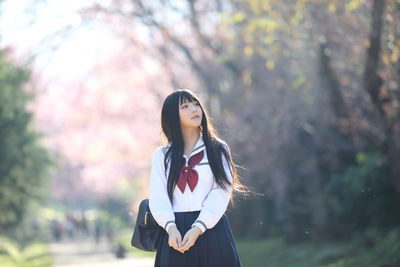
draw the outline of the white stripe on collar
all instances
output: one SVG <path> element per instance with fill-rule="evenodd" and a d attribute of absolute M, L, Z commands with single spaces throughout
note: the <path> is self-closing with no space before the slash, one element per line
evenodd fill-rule
<path fill-rule="evenodd" d="M 189 158 L 193 155 L 203 150 L 206 148 L 204 142 L 203 137 L 204 136 L 200 135 L 198 140 L 194 147 L 194 148 L 191 153 L 189 157 Z M 167 150 L 169 149 L 172 144 L 170 143 L 166 146 L 164 146 L 162 150 L 165 156 Z"/>

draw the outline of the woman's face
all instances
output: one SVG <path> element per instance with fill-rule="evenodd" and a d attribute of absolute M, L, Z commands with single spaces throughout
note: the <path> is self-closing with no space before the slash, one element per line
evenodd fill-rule
<path fill-rule="evenodd" d="M 189 102 L 186 99 L 185 102 L 181 103 L 180 107 L 179 108 L 179 114 L 180 118 L 181 128 L 185 128 L 198 127 L 201 125 L 202 117 L 202 111 L 200 105 L 197 101 Z"/>

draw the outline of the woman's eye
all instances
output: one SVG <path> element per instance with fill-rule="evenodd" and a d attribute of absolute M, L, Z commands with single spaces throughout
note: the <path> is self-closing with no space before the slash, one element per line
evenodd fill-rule
<path fill-rule="evenodd" d="M 184 105 L 182 105 L 181 108 L 185 108 L 189 106 L 186 104 Z M 197 102 L 197 103 L 194 104 L 198 106 L 199 106 L 201 105 Z"/>

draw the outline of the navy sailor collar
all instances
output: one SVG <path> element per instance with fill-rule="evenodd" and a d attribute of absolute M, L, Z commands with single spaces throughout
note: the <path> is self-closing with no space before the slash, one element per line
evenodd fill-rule
<path fill-rule="evenodd" d="M 204 136 L 200 135 L 198 140 L 194 147 L 194 148 L 191 153 L 189 157 L 189 159 L 193 155 L 198 153 L 206 148 L 204 142 L 203 137 Z M 166 151 L 170 148 L 171 144 L 170 142 L 165 148 L 166 148 L 165 151 Z M 182 155 L 186 158 L 188 157 L 184 154 Z"/>

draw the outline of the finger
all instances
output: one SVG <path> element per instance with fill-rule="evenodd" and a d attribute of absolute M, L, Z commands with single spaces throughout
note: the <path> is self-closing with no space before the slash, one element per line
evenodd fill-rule
<path fill-rule="evenodd" d="M 179 247 L 179 243 L 178 243 L 176 238 L 175 238 L 172 240 L 173 248 L 177 249 Z"/>
<path fill-rule="evenodd" d="M 176 236 L 175 243 L 177 248 L 181 247 L 181 238 L 177 237 Z"/>
<path fill-rule="evenodd" d="M 182 248 L 179 248 L 175 249 L 182 253 L 184 253 L 186 250 Z"/>
<path fill-rule="evenodd" d="M 174 250 L 175 249 L 180 252 L 182 253 L 185 251 L 183 250 L 182 249 L 182 248 L 178 246 L 174 246 Z"/>
<path fill-rule="evenodd" d="M 180 248 L 183 250 L 187 250 L 192 246 L 192 242 L 189 238 L 189 241 L 188 239 L 185 245 Z"/>
<path fill-rule="evenodd" d="M 168 239 L 170 240 L 168 242 L 171 247 L 173 247 L 175 244 L 174 240 L 176 239 L 173 237 L 172 237 Z"/>
<path fill-rule="evenodd" d="M 187 242 L 189 238 L 186 234 L 185 236 L 181 243 L 181 247 L 185 245 Z"/>
<path fill-rule="evenodd" d="M 183 253 L 184 252 L 185 252 L 189 250 L 191 246 L 192 245 L 188 244 L 183 248 L 181 249 Z"/>
<path fill-rule="evenodd" d="M 185 251 L 184 249 L 178 248 L 177 250 L 182 253 L 186 252 Z"/>

